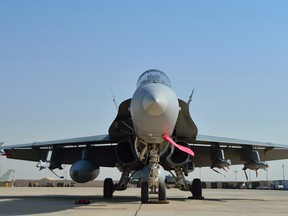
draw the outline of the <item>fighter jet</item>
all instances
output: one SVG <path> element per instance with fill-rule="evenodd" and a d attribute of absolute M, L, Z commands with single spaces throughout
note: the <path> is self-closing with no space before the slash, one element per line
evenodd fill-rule
<path fill-rule="evenodd" d="M 188 102 L 178 98 L 171 87 L 171 83 L 166 74 L 161 71 L 152 69 L 145 72 L 139 77 L 136 90 L 131 98 L 124 101 L 119 105 L 117 115 L 110 127 L 107 134 L 85 137 L 6 146 L 2 147 L 7 158 L 34 161 L 38 162 L 37 166 L 40 170 L 46 168 L 51 170 L 62 169 L 62 164 L 71 164 L 70 175 L 75 182 L 82 183 L 92 181 L 99 175 L 100 167 L 117 167 L 122 173 L 120 180 L 115 185 L 111 178 L 105 178 L 103 190 L 104 198 L 112 198 L 115 191 L 125 190 L 133 173 L 141 170 L 141 203 L 149 203 L 149 189 L 157 192 L 159 202 L 166 200 L 165 176 L 164 172 L 168 171 L 175 176 L 177 187 L 181 190 L 191 192 L 193 198 L 198 199 L 202 198 L 202 191 L 201 180 L 197 178 L 189 183 L 185 177 L 197 167 L 207 167 L 223 169 L 228 169 L 231 164 L 244 164 L 244 170 L 258 168 L 265 160 L 288 159 L 288 146 L 284 145 L 202 135 L 198 135 L 198 130 L 189 112 L 190 98 Z"/>
<path fill-rule="evenodd" d="M 2 184 L 6 182 L 10 182 L 11 181 L 11 177 L 12 173 L 16 172 L 12 169 L 10 169 L 4 173 L 0 178 L 0 186 L 2 186 Z"/>

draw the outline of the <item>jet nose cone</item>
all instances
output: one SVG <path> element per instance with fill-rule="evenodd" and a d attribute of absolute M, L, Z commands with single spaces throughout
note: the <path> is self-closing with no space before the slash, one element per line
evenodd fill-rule
<path fill-rule="evenodd" d="M 147 113 L 152 116 L 158 116 L 165 112 L 166 108 L 168 103 L 166 97 L 162 96 L 164 95 L 159 94 L 156 92 L 152 92 L 148 94 L 143 98 L 143 107 L 146 113 Z"/>

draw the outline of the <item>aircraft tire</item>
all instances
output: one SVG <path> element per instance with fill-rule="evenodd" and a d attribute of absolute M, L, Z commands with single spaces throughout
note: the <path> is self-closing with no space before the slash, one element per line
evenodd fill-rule
<path fill-rule="evenodd" d="M 158 195 L 159 202 L 160 201 L 166 200 L 166 186 L 164 182 L 159 182 Z"/>
<path fill-rule="evenodd" d="M 112 199 L 113 197 L 113 191 L 114 193 L 113 188 L 114 187 L 113 180 L 110 178 L 106 178 L 104 181 L 103 193 L 104 197 L 104 198 L 108 199 Z"/>
<path fill-rule="evenodd" d="M 203 199 L 202 192 L 202 184 L 200 179 L 196 178 L 193 181 L 192 185 L 192 189 L 193 199 Z"/>
<path fill-rule="evenodd" d="M 149 186 L 147 181 L 143 181 L 145 182 L 142 182 L 141 189 L 141 203 L 147 203 L 149 198 Z"/>

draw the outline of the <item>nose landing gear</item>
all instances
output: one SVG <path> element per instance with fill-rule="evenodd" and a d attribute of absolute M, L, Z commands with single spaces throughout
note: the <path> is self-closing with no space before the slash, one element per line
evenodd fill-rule
<path fill-rule="evenodd" d="M 149 199 L 149 183 L 146 181 L 144 181 L 141 186 L 141 203 L 146 204 L 169 204 L 169 202 L 170 201 L 166 200 L 166 187 L 164 182 L 160 182 L 158 186 L 158 199 L 156 198 Z"/>
<path fill-rule="evenodd" d="M 159 146 L 155 144 L 153 144 L 149 146 L 150 151 L 149 152 L 149 158 L 150 156 L 149 165 L 150 171 L 149 176 L 147 179 L 142 182 L 141 189 L 141 202 L 144 203 L 169 203 L 166 199 L 166 192 L 165 177 L 163 173 L 163 169 L 159 164 Z M 156 199 L 149 199 L 149 187 L 153 193 L 157 193 L 157 189 L 158 191 L 158 200 Z"/>

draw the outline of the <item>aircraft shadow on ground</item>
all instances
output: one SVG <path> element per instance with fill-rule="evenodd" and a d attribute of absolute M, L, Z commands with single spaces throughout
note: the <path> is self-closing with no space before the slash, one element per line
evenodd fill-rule
<path fill-rule="evenodd" d="M 88 206 L 84 205 L 75 204 L 75 201 L 78 201 L 80 198 L 89 199 L 91 203 L 95 208 L 100 207 L 109 207 L 110 204 L 117 203 L 136 203 L 134 204 L 140 203 L 140 198 L 136 196 L 117 196 L 112 199 L 105 199 L 101 196 L 84 196 L 78 195 L 80 196 L 62 195 L 47 195 L 43 196 L 0 196 L 0 215 L 27 215 L 43 213 L 55 213 L 60 211 L 72 209 L 77 208 L 81 206 Z"/>
<path fill-rule="evenodd" d="M 89 196 L 81 195 L 77 196 L 73 195 L 46 195 L 44 196 L 0 196 L 0 215 L 30 215 L 44 213 L 55 213 L 66 210 L 71 210 L 85 206 L 85 208 L 93 207 L 93 209 L 102 208 L 108 208 L 118 203 L 141 204 L 139 196 L 116 196 L 112 199 L 105 199 L 101 196 Z M 266 201 L 261 199 L 241 198 L 206 198 L 200 201 L 207 202 L 223 202 L 247 200 L 256 201 Z M 190 202 L 197 201 L 193 199 L 182 198 L 168 197 L 168 201 Z M 87 205 L 83 205 L 75 204 L 75 202 L 81 198 L 89 199 L 91 203 Z"/>
<path fill-rule="evenodd" d="M 206 198 L 202 200 L 207 201 L 222 202 L 237 201 L 268 201 L 263 199 L 247 198 Z"/>

